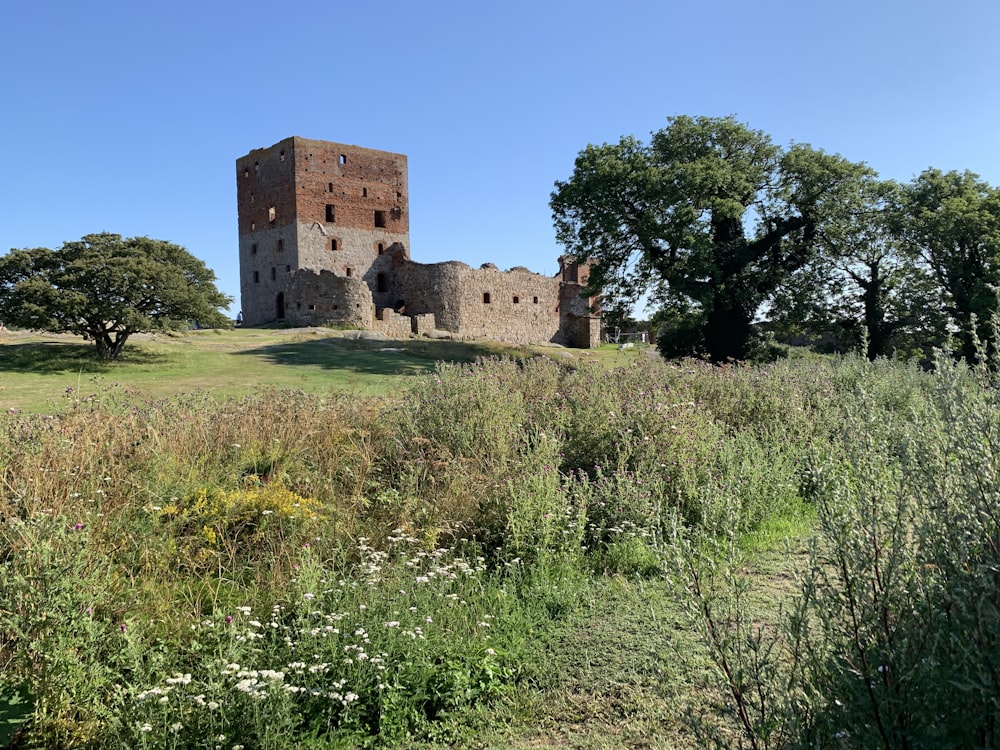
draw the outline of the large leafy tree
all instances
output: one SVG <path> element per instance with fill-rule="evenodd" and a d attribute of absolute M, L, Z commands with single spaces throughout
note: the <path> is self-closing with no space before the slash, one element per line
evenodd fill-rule
<path fill-rule="evenodd" d="M 1000 283 L 1000 191 L 984 182 L 975 173 L 927 169 L 905 187 L 904 216 L 899 227 L 901 235 L 929 266 L 944 296 L 946 310 L 957 332 L 960 355 L 970 362 L 978 361 L 977 340 L 994 348 L 992 321 L 998 310 L 998 287 Z"/>
<path fill-rule="evenodd" d="M 946 320 L 941 304 L 941 296 L 927 265 L 899 240 L 898 230 L 903 220 L 900 211 L 900 186 L 867 174 L 860 182 L 858 191 L 849 197 L 838 220 L 827 224 L 818 236 L 820 252 L 808 265 L 792 277 L 772 303 L 771 316 L 779 330 L 802 333 L 835 349 L 848 350 L 863 346 L 868 359 L 895 355 L 909 356 L 926 354 L 933 345 L 940 344 L 946 334 Z"/>
<path fill-rule="evenodd" d="M 753 356 L 757 333 L 754 323 L 759 312 L 791 274 L 806 265 L 817 252 L 817 236 L 827 223 L 838 220 L 846 200 L 868 168 L 800 144 L 783 150 L 761 131 L 753 130 L 731 118 L 671 117 L 666 128 L 654 133 L 649 145 L 627 136 L 615 144 L 587 147 L 578 155 L 572 177 L 557 184 L 550 201 L 558 239 L 577 259 L 595 261 L 588 293 L 602 292 L 605 305 L 627 307 L 646 294 L 661 305 L 660 319 L 671 321 L 658 343 L 666 355 L 701 354 L 714 361 L 741 360 Z"/>
<path fill-rule="evenodd" d="M 0 258 L 0 320 L 19 327 L 76 334 L 94 341 L 101 359 L 118 359 L 127 340 L 133 333 L 180 328 L 194 320 L 215 327 L 229 322 L 218 309 L 233 301 L 214 286 L 215 275 L 205 264 L 178 245 L 145 237 L 123 238 L 115 233 L 90 234 L 78 241 L 65 243 L 60 249 L 15 249 Z"/>

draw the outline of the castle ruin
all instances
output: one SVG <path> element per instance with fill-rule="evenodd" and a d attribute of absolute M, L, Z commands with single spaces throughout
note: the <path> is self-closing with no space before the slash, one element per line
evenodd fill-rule
<path fill-rule="evenodd" d="M 443 330 L 458 338 L 481 338 L 513 343 L 550 343 L 586 348 L 599 344 L 600 322 L 597 298 L 582 298 L 589 267 L 560 258 L 560 272 L 551 278 L 519 267 L 504 272 L 489 262 L 477 269 L 458 261 L 424 264 L 410 260 L 407 163 L 405 155 L 293 136 L 267 148 L 256 149 L 236 160 L 242 312 L 244 325 L 279 323 L 297 326 L 344 326 L 381 331 L 394 338 Z"/>

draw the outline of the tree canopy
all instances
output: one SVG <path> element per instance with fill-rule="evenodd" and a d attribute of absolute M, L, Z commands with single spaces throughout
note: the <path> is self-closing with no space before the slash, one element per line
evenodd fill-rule
<path fill-rule="evenodd" d="M 643 295 L 651 295 L 661 305 L 667 324 L 658 345 L 667 355 L 702 354 L 714 361 L 741 360 L 752 356 L 757 337 L 754 318 L 784 282 L 817 254 L 817 239 L 827 225 L 838 220 L 859 180 L 872 171 L 866 167 L 802 144 L 780 149 L 763 131 L 753 130 L 731 118 L 671 117 L 666 128 L 652 134 L 649 145 L 627 136 L 615 144 L 587 147 L 578 155 L 572 177 L 557 184 L 550 201 L 558 239 L 576 259 L 595 261 L 588 293 L 603 293 L 605 305 L 630 306 Z"/>
<path fill-rule="evenodd" d="M 14 249 L 0 259 L 0 320 L 18 327 L 75 334 L 94 341 L 101 359 L 118 359 L 129 336 L 139 332 L 179 329 L 195 321 L 210 327 L 228 325 L 228 319 L 219 311 L 233 300 L 216 289 L 214 273 L 184 248 L 166 241 L 143 237 L 123 238 L 116 233 L 89 234 L 56 250 L 44 248 Z"/>
<path fill-rule="evenodd" d="M 998 311 L 1000 278 L 1000 190 L 990 186 L 973 173 L 927 169 L 906 187 L 899 230 L 901 236 L 926 262 L 944 296 L 946 310 L 957 332 L 960 355 L 970 362 L 977 362 L 979 341 L 995 348 L 993 320 Z"/>
<path fill-rule="evenodd" d="M 944 342 L 948 324 L 941 303 L 941 294 L 926 263 L 900 236 L 903 187 L 894 182 L 865 176 L 840 220 L 828 226 L 819 238 L 820 252 L 807 266 L 793 276 L 774 299 L 769 312 L 774 328 L 787 334 L 796 332 L 824 342 L 824 347 L 836 351 L 863 350 L 869 359 L 897 355 L 927 356 L 931 348 Z"/>

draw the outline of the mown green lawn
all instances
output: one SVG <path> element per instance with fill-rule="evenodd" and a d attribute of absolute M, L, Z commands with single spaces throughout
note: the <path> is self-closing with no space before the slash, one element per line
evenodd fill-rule
<path fill-rule="evenodd" d="M 621 352 L 611 345 L 597 350 L 574 350 L 557 347 L 513 347 L 495 343 L 423 339 L 387 340 L 357 338 L 357 333 L 315 328 L 307 329 L 249 329 L 193 331 L 175 335 L 139 335 L 127 343 L 121 362 L 103 362 L 97 359 L 94 346 L 72 336 L 11 332 L 0 334 L 0 409 L 32 412 L 58 411 L 68 394 L 81 399 L 116 385 L 147 398 L 160 398 L 180 393 L 208 392 L 219 399 L 272 389 L 295 389 L 319 395 L 334 390 L 366 395 L 389 395 L 399 390 L 400 378 L 430 372 L 438 361 L 471 362 L 477 358 L 500 355 L 525 356 L 540 354 L 568 362 L 579 358 L 599 358 L 612 364 L 641 356 L 637 351 Z"/>

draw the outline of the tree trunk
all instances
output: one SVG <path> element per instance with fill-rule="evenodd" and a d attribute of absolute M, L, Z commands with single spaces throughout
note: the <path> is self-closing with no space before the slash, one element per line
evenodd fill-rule
<path fill-rule="evenodd" d="M 869 275 L 867 280 L 863 281 L 858 279 L 863 291 L 864 323 L 867 339 L 866 357 L 872 362 L 879 357 L 887 355 L 891 339 L 892 327 L 886 324 L 883 302 L 884 298 L 884 280 L 881 275 L 878 263 L 869 263 Z"/>
<path fill-rule="evenodd" d="M 99 358 L 103 360 L 115 360 L 119 358 L 129 334 L 121 331 L 117 332 L 113 337 L 110 331 L 104 331 L 94 336 Z"/>
<path fill-rule="evenodd" d="M 749 355 L 749 344 L 753 331 L 751 318 L 746 312 L 733 305 L 719 301 L 707 315 L 705 330 L 705 342 L 710 359 L 714 364 L 746 360 Z"/>

